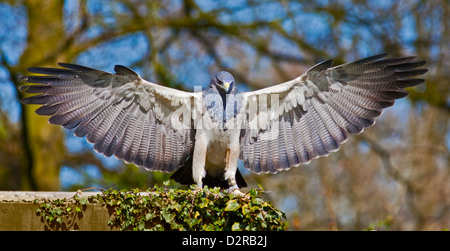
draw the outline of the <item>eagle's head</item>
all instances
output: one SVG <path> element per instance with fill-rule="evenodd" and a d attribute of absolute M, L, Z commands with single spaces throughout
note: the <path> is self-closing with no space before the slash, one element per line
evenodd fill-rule
<path fill-rule="evenodd" d="M 224 94 L 229 94 L 234 87 L 234 78 L 229 72 L 223 71 L 221 71 L 218 73 L 212 78 L 211 83 L 215 85 L 218 91 Z"/>

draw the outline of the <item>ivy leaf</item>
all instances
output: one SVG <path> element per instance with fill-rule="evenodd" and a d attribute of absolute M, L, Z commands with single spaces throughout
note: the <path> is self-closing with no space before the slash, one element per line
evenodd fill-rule
<path fill-rule="evenodd" d="M 204 208 L 208 206 L 208 201 L 204 200 L 202 202 L 198 204 L 199 206 L 199 208 Z"/>
<path fill-rule="evenodd" d="M 250 205 L 246 204 L 242 206 L 242 214 L 245 215 L 250 212 L 249 206 Z"/>
<path fill-rule="evenodd" d="M 235 222 L 232 226 L 232 231 L 240 231 L 241 230 L 240 225 L 238 222 Z"/>
<path fill-rule="evenodd" d="M 185 219 L 184 222 L 186 222 L 190 228 L 192 228 L 196 225 L 200 223 L 202 221 L 199 219 Z"/>
<path fill-rule="evenodd" d="M 236 200 L 229 200 L 227 203 L 227 205 L 225 209 L 225 211 L 237 211 L 235 210 L 239 209 L 240 205 Z"/>
<path fill-rule="evenodd" d="M 177 205 L 174 205 L 174 209 L 179 212 L 180 212 L 183 207 L 183 206 L 179 204 L 175 204 Z"/>
<path fill-rule="evenodd" d="M 253 198 L 252 201 L 252 203 L 258 205 L 262 204 L 264 201 L 262 199 L 255 197 L 257 198 Z"/>
<path fill-rule="evenodd" d="M 168 223 L 172 222 L 175 217 L 175 214 L 170 213 L 165 211 L 162 211 L 161 214 L 166 222 Z"/>
<path fill-rule="evenodd" d="M 84 197 L 82 198 L 80 198 L 79 201 L 81 205 L 87 205 L 88 203 L 88 198 Z"/>
<path fill-rule="evenodd" d="M 138 230 L 141 231 L 145 230 L 145 222 L 142 222 L 142 221 L 138 223 Z"/>
<path fill-rule="evenodd" d="M 154 218 L 154 215 L 151 213 L 147 213 L 145 217 L 146 220 L 148 221 Z"/>

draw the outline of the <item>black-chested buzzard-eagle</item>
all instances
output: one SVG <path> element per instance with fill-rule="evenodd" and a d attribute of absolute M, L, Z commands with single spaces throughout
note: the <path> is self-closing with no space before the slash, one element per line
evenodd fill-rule
<path fill-rule="evenodd" d="M 247 186 L 237 167 L 240 158 L 246 168 L 256 173 L 273 173 L 306 163 L 311 160 L 338 150 L 341 144 L 347 140 L 349 134 L 357 134 L 375 123 L 375 118 L 381 115 L 383 109 L 393 105 L 395 100 L 404 97 L 409 93 L 403 89 L 423 83 L 424 79 L 412 78 L 427 72 L 423 67 L 426 61 L 417 61 L 415 57 L 385 58 L 386 53 L 333 67 L 331 59 L 317 64 L 295 79 L 259 90 L 239 93 L 232 75 L 227 72 L 218 72 L 211 80 L 210 84 L 204 91 L 186 92 L 163 86 L 144 80 L 135 72 L 123 66 L 117 65 L 113 74 L 74 64 L 60 63 L 61 68 L 32 67 L 28 71 L 44 75 L 21 77 L 24 81 L 37 84 L 20 86 L 21 91 L 40 94 L 22 99 L 23 104 L 43 105 L 35 111 L 38 115 L 50 115 L 49 122 L 74 131 L 75 136 L 84 137 L 93 144 L 96 151 L 108 157 L 112 155 L 151 171 L 176 172 L 170 177 L 181 183 L 224 187 L 232 191 Z"/>

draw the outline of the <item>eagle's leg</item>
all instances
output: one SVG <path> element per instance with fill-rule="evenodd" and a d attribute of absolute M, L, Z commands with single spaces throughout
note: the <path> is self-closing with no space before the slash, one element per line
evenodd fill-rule
<path fill-rule="evenodd" d="M 240 191 L 236 181 L 236 176 L 237 166 L 239 155 L 239 144 L 234 144 L 234 146 L 231 146 L 227 147 L 226 156 L 226 164 L 224 177 L 228 184 L 229 185 L 228 192 L 240 196 L 245 196 L 245 194 Z"/>
<path fill-rule="evenodd" d="M 201 190 L 203 188 L 203 184 L 202 179 L 206 176 L 205 165 L 207 149 L 207 143 L 205 139 L 201 134 L 199 130 L 196 135 L 196 139 L 193 154 L 192 173 L 194 182 L 197 184 L 197 189 Z"/>

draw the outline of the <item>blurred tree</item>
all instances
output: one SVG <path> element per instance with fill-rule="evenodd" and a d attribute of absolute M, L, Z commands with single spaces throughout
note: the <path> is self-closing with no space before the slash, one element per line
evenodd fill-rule
<path fill-rule="evenodd" d="M 93 152 L 92 146 L 57 127 L 47 123 L 47 118 L 34 115 L 35 107 L 18 105 L 22 94 L 15 92 L 12 86 L 18 86 L 17 76 L 26 73 L 26 68 L 33 66 L 55 66 L 57 62 L 74 62 L 109 71 L 114 64 L 124 64 L 136 70 L 147 80 L 191 91 L 195 85 L 207 86 L 210 75 L 219 70 L 227 70 L 234 74 L 242 90 L 260 88 L 294 78 L 322 59 L 334 58 L 339 63 L 386 51 L 392 56 L 415 55 L 428 60 L 427 84 L 412 89 L 408 101 L 402 100 L 384 113 L 375 126 L 350 139 L 338 152 L 299 168 L 273 175 L 246 175 L 251 187 L 260 184 L 271 192 L 266 197 L 288 213 L 292 229 L 365 229 L 371 224 L 389 219 L 389 229 L 442 229 L 450 226 L 450 149 L 449 117 L 450 113 L 449 80 L 449 24 L 450 6 L 447 1 L 372 1 L 368 0 L 303 2 L 279 0 L 208 1 L 204 0 L 151 1 L 118 0 L 110 1 L 48 1 L 0 1 L 0 84 L 3 90 L 13 90 L 0 94 L 0 190 L 58 190 L 67 186 L 59 181 L 62 171 L 79 182 L 69 189 L 96 184 L 121 188 L 151 185 L 169 176 L 158 173 L 147 173 L 136 167 L 108 160 Z M 14 98 L 5 93 L 14 93 Z"/>

